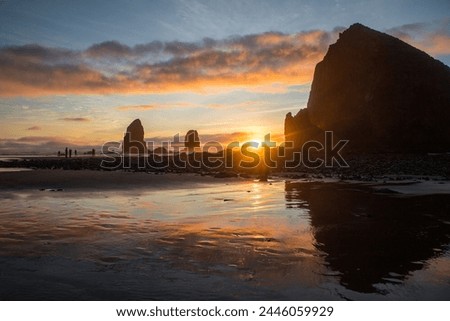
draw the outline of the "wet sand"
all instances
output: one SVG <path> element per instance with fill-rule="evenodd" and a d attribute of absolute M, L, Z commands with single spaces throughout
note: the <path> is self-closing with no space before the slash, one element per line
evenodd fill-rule
<path fill-rule="evenodd" d="M 122 172 L 38 170 L 30 172 L 0 173 L 0 300 L 309 300 L 429 300 L 450 300 L 450 217 L 450 194 L 416 196 L 376 190 L 379 186 L 333 182 L 329 183 L 301 180 L 258 182 L 251 179 L 218 179 L 191 174 L 154 174 Z"/>
<path fill-rule="evenodd" d="M 41 169 L 30 171 L 22 171 L 0 172 L 0 190 L 21 190 L 48 189 L 81 190 L 89 191 L 96 190 L 136 190 L 144 188 L 147 189 L 171 189 L 195 187 L 210 183 L 214 180 L 210 177 L 186 173 L 181 174 L 159 173 L 152 172 L 110 171 L 76 170 L 60 170 Z"/>

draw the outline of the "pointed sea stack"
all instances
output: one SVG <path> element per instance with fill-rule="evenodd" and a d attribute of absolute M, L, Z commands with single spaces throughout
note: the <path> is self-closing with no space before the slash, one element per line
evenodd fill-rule
<path fill-rule="evenodd" d="M 147 151 L 146 145 L 144 139 L 144 129 L 139 119 L 136 119 L 128 126 L 124 137 L 123 146 L 123 154 L 145 154 Z"/>
<path fill-rule="evenodd" d="M 371 29 L 360 24 L 354 24 L 341 34 L 337 42 L 331 45 L 323 60 L 316 66 L 307 108 L 302 110 L 295 116 L 288 114 L 285 121 L 285 139 L 293 141 L 295 146 L 302 146 L 305 141 L 315 139 L 324 131 L 334 131 L 335 137 L 350 140 L 346 149 L 364 152 L 450 152 L 450 68 L 427 54 L 394 37 Z"/>

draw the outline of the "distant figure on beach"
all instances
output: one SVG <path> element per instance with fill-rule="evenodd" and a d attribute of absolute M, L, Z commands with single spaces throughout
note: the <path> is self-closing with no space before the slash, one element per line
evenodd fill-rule
<path fill-rule="evenodd" d="M 186 135 L 185 138 L 185 147 L 187 148 L 188 152 L 192 152 L 194 151 L 196 147 L 200 147 L 200 143 L 199 136 L 197 130 L 189 130 Z"/>
<path fill-rule="evenodd" d="M 267 182 L 269 177 L 269 170 L 266 168 L 265 167 L 259 175 L 258 178 L 260 182 Z"/>

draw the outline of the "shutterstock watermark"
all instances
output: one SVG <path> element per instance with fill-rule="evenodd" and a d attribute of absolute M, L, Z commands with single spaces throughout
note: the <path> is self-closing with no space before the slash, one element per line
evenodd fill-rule
<path fill-rule="evenodd" d="M 270 133 L 266 134 L 263 142 L 249 141 L 244 142 L 234 141 L 225 145 L 215 141 L 209 141 L 204 144 L 181 141 L 179 134 L 174 135 L 173 140 L 163 141 L 158 144 L 152 141 L 143 142 L 137 141 L 128 142 L 127 146 L 118 141 L 110 141 L 103 144 L 101 152 L 103 157 L 101 167 L 108 170 L 136 168 L 162 170 L 169 168 L 179 170 L 191 169 L 206 170 L 233 169 L 262 169 L 266 170 L 279 169 L 293 169 L 302 166 L 306 168 L 315 168 L 350 167 L 341 153 L 349 140 L 340 140 L 334 143 L 334 135 L 332 131 L 326 131 L 322 140 L 313 140 L 304 142 L 301 146 L 296 146 L 295 142 L 288 141 L 278 145 L 271 138 Z"/>

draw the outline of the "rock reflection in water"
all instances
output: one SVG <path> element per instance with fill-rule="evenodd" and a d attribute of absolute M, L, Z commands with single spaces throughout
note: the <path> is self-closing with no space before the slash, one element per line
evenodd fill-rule
<path fill-rule="evenodd" d="M 331 270 L 339 272 L 341 285 L 351 290 L 366 293 L 383 292 L 378 285 L 384 283 L 401 283 L 414 271 L 422 269 L 429 260 L 443 253 L 450 240 L 450 227 L 448 220 L 450 209 L 450 195 L 433 195 L 409 197 L 396 195 L 385 195 L 374 193 L 372 189 L 365 187 L 352 187 L 348 185 L 309 183 L 286 183 L 285 187 L 287 207 L 309 208 L 313 233 L 316 240 L 316 248 L 326 253 L 325 260 Z"/>
<path fill-rule="evenodd" d="M 347 184 L 291 183 L 274 182 L 238 182 L 226 184 L 215 184 L 188 190 L 183 188 L 167 191 L 144 191 L 138 195 L 109 191 L 87 194 L 65 192 L 42 195 L 40 191 L 29 193 L 12 193 L 0 200 L 0 300 L 147 300 L 151 299 L 162 300 L 257 300 L 414 299 L 450 299 L 450 258 L 448 249 L 450 230 L 448 215 L 450 208 L 450 195 L 412 197 L 374 194 L 370 188 Z"/>

